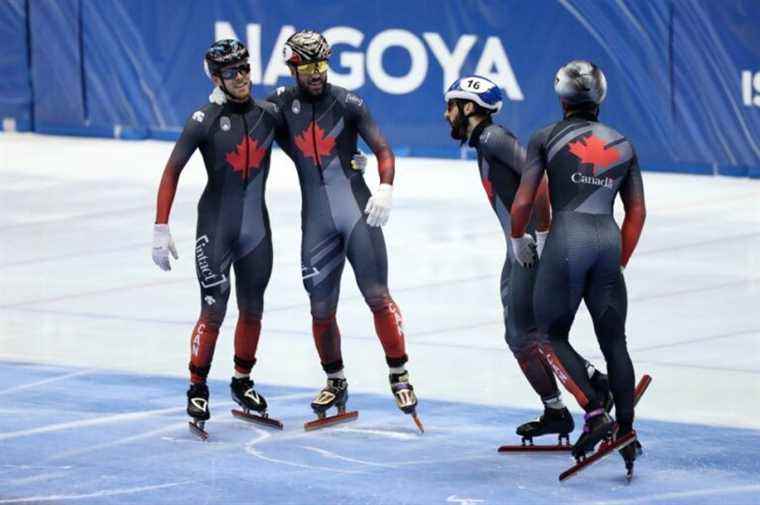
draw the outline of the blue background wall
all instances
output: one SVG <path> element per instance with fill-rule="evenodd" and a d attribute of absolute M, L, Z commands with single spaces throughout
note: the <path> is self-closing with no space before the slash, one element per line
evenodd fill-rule
<path fill-rule="evenodd" d="M 506 92 L 512 96 L 498 118 L 526 143 L 532 131 L 558 118 L 560 110 L 551 84 L 557 68 L 572 58 L 591 59 L 605 70 L 610 88 L 601 117 L 633 139 L 644 166 L 649 169 L 760 176 L 760 10 L 759 0 L 702 0 L 618 1 L 583 0 L 489 1 L 328 1 L 282 0 L 277 2 L 216 0 L 6 0 L 0 4 L 0 42 L 5 49 L 0 57 L 0 117 L 16 119 L 16 129 L 49 133 L 140 138 L 175 138 L 186 117 L 207 100 L 211 85 L 201 68 L 203 51 L 216 38 L 234 33 L 252 49 L 257 75 L 253 93 L 260 98 L 291 80 L 280 72 L 278 45 L 291 29 L 309 28 L 355 37 L 355 41 L 335 43 L 331 65 L 333 81 L 352 79 L 400 155 L 459 156 L 442 119 L 442 91 L 455 76 L 476 71 L 500 73 Z M 449 63 L 447 76 L 436 54 L 445 49 L 446 54 L 457 48 L 467 54 L 460 68 Z M 405 90 L 378 80 L 378 61 L 383 72 L 412 84 Z M 384 38 L 407 41 L 377 53 L 378 45 Z"/>

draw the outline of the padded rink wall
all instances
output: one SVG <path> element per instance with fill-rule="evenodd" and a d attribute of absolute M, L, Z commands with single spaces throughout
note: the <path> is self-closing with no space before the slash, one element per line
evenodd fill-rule
<path fill-rule="evenodd" d="M 442 91 L 459 75 L 476 72 L 498 81 L 508 99 L 498 120 L 511 128 L 525 144 L 532 131 L 560 117 L 552 85 L 556 68 L 572 58 L 587 58 L 602 66 L 609 80 L 609 92 L 601 116 L 632 139 L 645 169 L 760 177 L 760 2 L 756 0 L 536 0 L 532 1 L 388 0 L 311 1 L 149 0 L 3 0 L 0 4 L 0 114 L 3 129 L 133 139 L 176 139 L 186 118 L 207 99 L 211 86 L 200 65 L 205 48 L 216 38 L 235 36 L 247 43 L 252 53 L 254 96 L 262 97 L 291 80 L 280 58 L 282 43 L 295 30 L 307 27 L 323 31 L 334 46 L 330 80 L 364 96 L 398 154 L 416 156 L 462 156 L 443 121 Z"/>

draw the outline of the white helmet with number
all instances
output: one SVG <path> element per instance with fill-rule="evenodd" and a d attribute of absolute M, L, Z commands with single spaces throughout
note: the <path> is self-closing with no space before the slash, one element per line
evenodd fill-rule
<path fill-rule="evenodd" d="M 571 104 L 578 104 L 591 102 L 600 105 L 606 97 L 607 87 L 607 82 L 603 72 L 593 63 L 583 60 L 573 60 L 559 69 L 555 77 L 554 86 L 555 91 L 560 97 L 562 101 Z"/>
<path fill-rule="evenodd" d="M 503 101 L 502 93 L 499 87 L 492 81 L 484 77 L 475 75 L 460 78 L 453 83 L 445 93 L 445 102 L 456 99 L 470 100 L 485 109 L 494 114 L 498 113 L 502 107 Z"/>

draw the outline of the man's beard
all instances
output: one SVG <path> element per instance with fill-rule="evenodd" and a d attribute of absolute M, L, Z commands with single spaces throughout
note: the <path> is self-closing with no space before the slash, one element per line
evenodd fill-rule
<path fill-rule="evenodd" d="M 467 139 L 467 121 L 459 117 L 455 121 L 450 123 L 451 125 L 451 129 L 450 134 L 453 139 L 461 141 L 462 145 Z"/>
<path fill-rule="evenodd" d="M 320 91 L 316 92 L 310 88 L 311 82 L 307 82 L 305 85 L 299 80 L 299 86 L 303 92 L 310 96 L 315 97 L 320 97 L 325 92 L 326 88 L 327 80 L 325 79 L 320 79 L 321 84 Z"/>

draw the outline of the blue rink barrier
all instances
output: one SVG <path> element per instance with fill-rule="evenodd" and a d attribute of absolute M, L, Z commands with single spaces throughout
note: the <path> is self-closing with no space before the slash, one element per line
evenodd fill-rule
<path fill-rule="evenodd" d="M 616 453 L 561 485 L 557 476 L 573 462 L 567 454 L 499 455 L 497 446 L 516 441 L 515 426 L 537 415 L 535 411 L 421 399 L 420 413 L 426 427 L 425 435 L 418 435 L 409 417 L 398 412 L 390 395 L 353 394 L 349 407 L 360 410 L 357 422 L 306 433 L 301 424 L 312 417 L 308 404 L 315 390 L 261 384 L 259 390 L 269 401 L 271 414 L 284 421 L 285 431 L 272 431 L 235 420 L 231 417 L 228 383 L 219 381 L 210 382 L 212 418 L 206 425 L 211 437 L 204 443 L 189 435 L 184 411 L 186 379 L 79 369 L 61 366 L 0 362 L 0 470 L 0 503 L 83 503 L 144 505 L 185 504 L 293 504 L 330 503 L 366 505 L 393 504 L 565 504 L 641 503 L 750 505 L 757 503 L 760 431 L 637 419 L 636 426 L 645 454 L 636 462 L 636 478 L 626 486 L 622 459 Z"/>
<path fill-rule="evenodd" d="M 756 0 L 624 0 L 617 2 L 593 0 L 482 0 L 478 2 L 379 0 L 361 2 L 288 0 L 273 2 L 211 0 L 189 4 L 184 0 L 7 0 L 0 3 L 0 40 L 4 49 L 0 62 L 0 116 L 2 127 L 49 133 L 136 139 L 175 139 L 186 118 L 206 102 L 211 86 L 200 65 L 204 51 L 215 38 L 238 37 L 251 47 L 253 93 L 261 99 L 291 80 L 280 56 L 284 41 L 295 29 L 312 28 L 324 32 L 333 46 L 330 80 L 363 96 L 397 152 L 401 155 L 459 157 L 459 150 L 442 118 L 444 89 L 459 76 L 469 73 L 484 74 L 499 83 L 507 100 L 498 119 L 527 144 L 530 134 L 561 115 L 552 84 L 556 69 L 572 58 L 587 58 L 599 64 L 608 76 L 609 92 L 600 117 L 632 139 L 644 168 L 750 177 L 760 169 L 760 11 Z"/>

